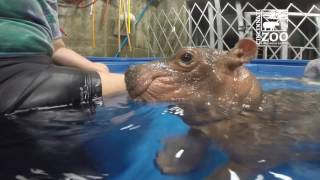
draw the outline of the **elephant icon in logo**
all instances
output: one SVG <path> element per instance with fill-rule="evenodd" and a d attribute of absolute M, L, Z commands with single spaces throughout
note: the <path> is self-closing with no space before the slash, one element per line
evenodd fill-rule
<path fill-rule="evenodd" d="M 278 21 L 267 21 L 269 22 L 264 22 L 263 24 L 263 28 L 266 32 L 266 30 L 274 31 L 278 25 L 279 27 L 280 25 Z"/>

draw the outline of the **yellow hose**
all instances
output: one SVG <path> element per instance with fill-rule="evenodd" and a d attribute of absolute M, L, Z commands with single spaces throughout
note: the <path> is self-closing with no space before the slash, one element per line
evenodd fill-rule
<path fill-rule="evenodd" d="M 126 32 L 128 39 L 128 43 L 130 52 L 132 52 L 132 48 L 130 36 L 128 24 L 128 20 L 124 17 L 125 22 L 124 25 L 125 23 Z M 127 11 L 128 13 L 128 0 L 127 3 L 123 5 L 124 11 Z"/>
<path fill-rule="evenodd" d="M 121 23 L 120 25 L 121 21 L 121 14 L 122 4 L 122 0 L 119 0 L 118 13 L 118 41 L 119 53 L 121 50 Z"/>
<path fill-rule="evenodd" d="M 128 8 L 128 16 L 127 14 L 128 18 L 128 33 L 131 33 L 131 0 L 127 0 Z"/>

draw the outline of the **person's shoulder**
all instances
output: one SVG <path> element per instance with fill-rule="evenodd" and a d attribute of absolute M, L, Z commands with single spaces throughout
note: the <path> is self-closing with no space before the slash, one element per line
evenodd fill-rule
<path fill-rule="evenodd" d="M 58 5 L 58 1 L 56 0 L 44 0 L 44 1 L 47 6 L 49 6 L 55 10 L 57 10 Z"/>

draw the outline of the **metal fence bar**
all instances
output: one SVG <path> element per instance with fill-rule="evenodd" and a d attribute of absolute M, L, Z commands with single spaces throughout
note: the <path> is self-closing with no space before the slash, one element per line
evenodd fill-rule
<path fill-rule="evenodd" d="M 220 1 L 218 0 L 214 0 L 214 4 L 216 8 L 217 18 L 217 30 L 218 36 L 217 34 L 218 38 L 217 38 L 218 40 L 218 49 L 223 49 L 223 45 L 222 32 L 222 21 L 221 10 Z M 210 3 L 209 1 L 208 3 Z"/>
<path fill-rule="evenodd" d="M 190 7 L 184 6 L 177 9 L 164 9 L 159 12 L 154 12 L 151 19 L 152 23 L 149 24 L 148 29 L 149 43 L 148 41 L 149 52 L 155 56 L 169 56 L 175 52 L 179 48 L 184 46 L 216 48 L 220 50 L 228 50 L 235 43 L 229 39 L 237 40 L 238 38 L 247 37 L 256 38 L 259 29 L 256 28 L 258 22 L 257 15 L 258 9 L 248 2 L 242 4 L 239 0 L 232 4 L 228 2 L 222 7 L 219 0 L 214 0 L 213 3 L 209 2 L 202 4 L 193 3 Z M 286 9 L 288 12 L 288 20 L 279 19 L 277 26 L 281 29 L 287 29 L 281 31 L 287 33 L 288 39 L 279 44 L 259 44 L 259 57 L 266 59 L 297 59 L 320 58 L 320 7 L 315 5 L 308 11 L 303 11 L 291 2 Z M 276 6 L 268 2 L 262 9 L 265 10 L 277 10 Z"/>
<path fill-rule="evenodd" d="M 210 36 L 209 39 L 210 37 L 209 43 L 210 41 L 210 46 L 208 47 L 213 48 L 214 48 L 215 40 L 214 33 L 213 28 L 214 30 L 213 23 L 214 21 L 213 8 L 214 7 L 210 6 L 208 8 L 209 24 L 210 25 L 209 32 L 210 32 L 209 35 Z"/>
<path fill-rule="evenodd" d="M 251 29 L 253 22 L 252 24 L 252 22 L 251 15 L 249 13 L 245 12 L 244 15 L 245 18 L 244 19 L 247 24 L 245 28 L 247 29 Z M 254 31 L 250 30 L 248 34 L 248 38 L 249 37 L 253 38 L 253 32 Z"/>
<path fill-rule="evenodd" d="M 316 23 L 317 25 L 317 29 L 319 33 L 320 30 L 320 16 L 316 17 L 315 18 Z M 320 49 L 320 34 L 319 34 L 317 40 L 317 48 Z M 320 54 L 318 54 L 318 58 L 320 58 Z"/>
<path fill-rule="evenodd" d="M 242 10 L 240 1 L 236 1 L 236 6 L 235 4 L 236 8 L 238 23 L 238 25 L 239 37 L 242 38 L 244 37 L 244 31 L 245 25 L 244 27 L 244 22 L 242 14 Z"/>
<path fill-rule="evenodd" d="M 283 59 L 288 59 L 288 41 L 285 41 L 285 43 L 284 41 L 282 45 L 281 43 L 281 56 L 279 56 Z M 288 27 L 288 23 L 286 21 L 280 20 L 280 27 Z"/>

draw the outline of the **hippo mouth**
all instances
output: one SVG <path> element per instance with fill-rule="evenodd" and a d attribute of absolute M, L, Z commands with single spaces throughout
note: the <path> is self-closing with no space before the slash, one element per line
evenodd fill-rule
<path fill-rule="evenodd" d="M 155 75 L 152 77 L 146 76 L 140 77 L 136 79 L 126 79 L 127 83 L 127 89 L 130 97 L 134 100 L 150 102 L 165 101 L 175 101 L 183 99 L 182 96 L 181 88 L 177 85 L 173 77 L 171 76 L 166 75 L 162 74 L 157 74 L 159 75 Z"/>
<path fill-rule="evenodd" d="M 152 80 L 146 81 L 138 88 L 135 91 L 131 97 L 136 100 L 140 100 L 149 102 L 164 101 L 175 101 L 179 99 L 177 93 L 179 92 L 179 88 L 178 88 L 174 85 L 172 77 L 166 76 L 157 76 L 159 77 L 154 77 Z"/>

